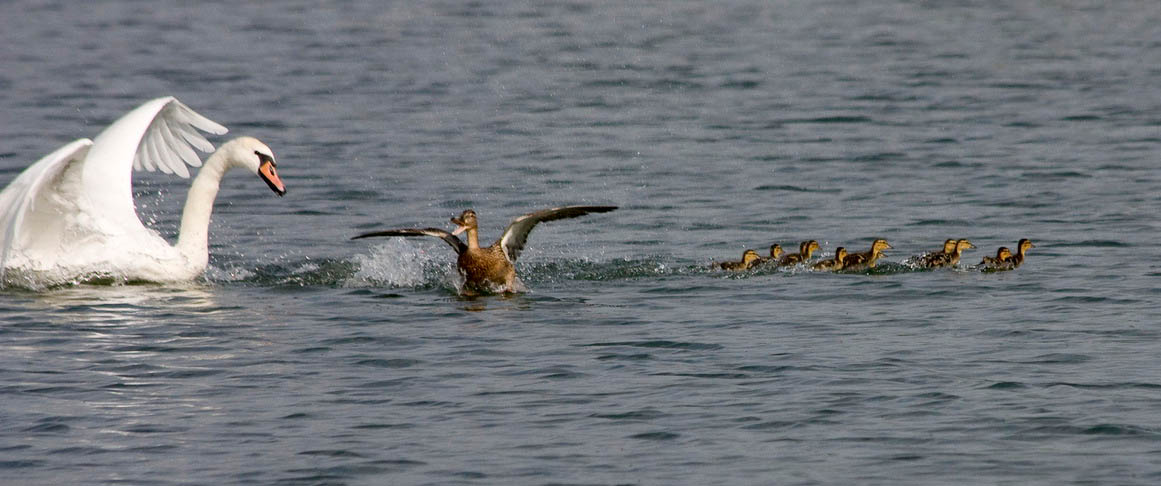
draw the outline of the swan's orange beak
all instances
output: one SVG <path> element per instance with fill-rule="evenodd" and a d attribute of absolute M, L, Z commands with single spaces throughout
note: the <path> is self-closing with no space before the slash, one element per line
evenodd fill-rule
<path fill-rule="evenodd" d="M 259 175 L 273 191 L 281 197 L 286 194 L 287 190 L 277 174 L 275 166 L 273 162 L 268 160 L 261 164 L 258 171 Z"/>

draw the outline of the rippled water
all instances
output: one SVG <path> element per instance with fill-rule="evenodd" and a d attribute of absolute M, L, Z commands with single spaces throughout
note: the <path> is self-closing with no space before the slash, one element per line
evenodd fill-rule
<path fill-rule="evenodd" d="M 76 137 L 88 137 L 145 99 L 170 93 L 239 134 L 259 136 L 274 149 L 290 194 L 279 200 L 253 177 L 234 173 L 224 181 L 211 230 L 211 270 L 204 281 L 182 286 L 84 285 L 41 291 L 6 289 L 0 296 L 0 482 L 23 484 L 1153 484 L 1161 480 L 1161 347 L 1156 155 L 1161 145 L 1161 5 L 1144 2 L 756 2 L 692 3 L 354 2 L 269 4 L 15 1 L 0 3 L 0 180 L 7 182 L 32 161 Z M 439 226 L 468 206 L 478 211 L 487 242 L 519 213 L 562 204 L 618 204 L 618 212 L 546 224 L 536 230 L 518 268 L 531 292 L 512 297 L 459 298 L 451 251 L 440 240 L 347 240 L 361 231 L 398 226 Z M 836 275 L 799 270 L 711 271 L 710 262 L 738 258 L 743 250 L 818 238 L 826 255 L 839 246 L 863 250 L 878 236 L 897 247 L 875 272 Z M 1027 236 L 1038 245 L 1015 272 L 915 271 L 898 262 L 936 247 L 947 237 L 968 237 L 979 246 L 967 263 Z M 142 173 L 138 176 L 139 214 L 165 234 L 175 233 L 185 183 Z"/>

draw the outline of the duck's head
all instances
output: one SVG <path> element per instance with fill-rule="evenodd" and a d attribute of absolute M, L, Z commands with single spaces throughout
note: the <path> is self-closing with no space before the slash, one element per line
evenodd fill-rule
<path fill-rule="evenodd" d="M 954 239 L 948 239 L 944 242 L 943 249 L 943 253 L 950 253 L 954 251 L 957 245 L 957 241 Z"/>
<path fill-rule="evenodd" d="M 747 250 L 743 253 L 742 260 L 743 263 L 748 264 L 755 262 L 761 259 L 760 255 L 754 250 Z"/>
<path fill-rule="evenodd" d="M 804 255 L 809 255 L 816 251 L 820 250 L 820 243 L 816 240 L 810 240 L 806 243 L 804 251 Z"/>
<path fill-rule="evenodd" d="M 222 145 L 219 150 L 224 152 L 228 159 L 234 166 L 243 167 L 258 176 L 279 196 L 283 196 L 287 191 L 276 170 L 277 164 L 270 148 L 260 141 L 252 137 L 239 137 Z"/>
<path fill-rule="evenodd" d="M 778 259 L 785 252 L 779 244 L 772 244 L 770 248 L 770 257 L 773 259 Z"/>
<path fill-rule="evenodd" d="M 975 248 L 975 247 L 969 240 L 965 239 L 961 239 L 956 241 L 954 247 L 954 251 L 961 254 L 964 250 Z"/>
<path fill-rule="evenodd" d="M 872 245 L 872 252 L 876 253 L 880 253 L 884 250 L 888 249 L 892 249 L 893 247 L 889 245 L 885 239 L 876 239 Z"/>
<path fill-rule="evenodd" d="M 996 260 L 1005 260 L 1011 257 L 1012 255 L 1010 251 L 1007 247 L 1001 247 L 997 249 Z"/>
<path fill-rule="evenodd" d="M 848 255 L 848 251 L 843 247 L 837 247 L 835 254 L 835 261 L 842 262 Z"/>
<path fill-rule="evenodd" d="M 457 225 L 457 227 L 452 234 L 457 235 L 467 230 L 476 230 L 478 227 L 476 214 L 473 210 L 469 209 L 462 212 L 460 216 L 449 219 L 452 223 Z"/>
<path fill-rule="evenodd" d="M 1029 239 L 1020 239 L 1018 243 L 1018 250 L 1020 254 L 1026 253 L 1028 249 L 1036 247 L 1032 243 Z"/>

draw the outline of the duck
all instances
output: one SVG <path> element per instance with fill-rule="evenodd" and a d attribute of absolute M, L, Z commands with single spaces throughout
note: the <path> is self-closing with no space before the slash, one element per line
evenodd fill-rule
<path fill-rule="evenodd" d="M 847 250 L 843 247 L 837 247 L 835 253 L 834 259 L 822 260 L 816 263 L 812 267 L 813 270 L 824 270 L 835 271 L 842 270 L 844 264 L 843 261 L 848 255 Z"/>
<path fill-rule="evenodd" d="M 892 248 L 885 239 L 875 239 L 869 251 L 850 254 L 843 259 L 843 270 L 862 270 L 874 267 L 877 261 L 883 254 L 883 250 Z"/>
<path fill-rule="evenodd" d="M 931 267 L 936 266 L 939 261 L 947 258 L 947 256 L 953 253 L 957 244 L 957 240 L 953 239 L 948 239 L 944 242 L 942 250 L 930 252 L 924 255 L 913 257 L 912 261 L 918 262 L 921 267 Z"/>
<path fill-rule="evenodd" d="M 788 266 L 803 263 L 810 259 L 814 251 L 821 249 L 819 243 L 815 240 L 808 240 L 801 243 L 799 247 L 799 253 L 789 254 L 782 257 L 778 264 L 781 266 Z"/>
<path fill-rule="evenodd" d="M 1007 246 L 1002 246 L 996 249 L 996 256 L 985 256 L 980 262 L 980 267 L 992 267 L 997 266 L 1007 260 L 1012 256 L 1012 253 Z"/>
<path fill-rule="evenodd" d="M 925 259 L 924 266 L 928 268 L 953 267 L 957 265 L 961 258 L 963 252 L 976 247 L 967 239 L 961 239 L 959 240 L 948 240 L 953 242 L 953 247 L 951 252 L 935 255 Z"/>
<path fill-rule="evenodd" d="M 605 213 L 616 210 L 618 206 L 565 206 L 528 213 L 514 219 L 507 227 L 500 238 L 489 247 L 481 247 L 479 243 L 478 219 L 475 211 L 471 209 L 464 210 L 459 216 L 449 219 L 457 227 L 451 232 L 436 228 L 405 228 L 370 232 L 353 236 L 351 240 L 375 237 L 407 237 L 430 236 L 439 238 L 449 244 L 457 254 L 457 268 L 465 278 L 463 292 L 469 295 L 481 293 L 518 293 L 526 290 L 516 275 L 515 263 L 523 250 L 530 233 L 539 223 L 572 218 L 594 213 Z M 457 235 L 466 232 L 467 242 L 461 241 Z"/>
<path fill-rule="evenodd" d="M 231 169 L 240 168 L 252 173 L 280 197 L 286 194 L 286 187 L 278 175 L 275 157 L 269 146 L 250 136 L 230 140 L 216 149 L 201 133 L 222 135 L 228 132 L 227 128 L 205 117 L 171 96 L 147 101 L 110 124 L 95 139 L 81 138 L 60 147 L 28 167 L 0 192 L 0 286 L 13 285 L 33 288 L 107 279 L 163 283 L 193 280 L 203 275 L 208 265 L 208 242 L 210 217 L 222 177 Z M 159 171 L 189 179 L 191 167 L 200 167 L 186 198 L 176 243 L 172 245 L 157 232 L 145 226 L 136 213 L 132 183 L 134 170 Z M 211 153 L 204 164 L 196 151 Z"/>
<path fill-rule="evenodd" d="M 1035 247 L 1029 239 L 1025 238 L 1019 240 L 1017 244 L 1017 252 L 1010 256 L 1009 260 L 1013 269 L 1020 266 L 1025 259 L 1028 249 Z"/>
<path fill-rule="evenodd" d="M 1007 247 L 999 247 L 995 257 L 984 257 L 978 266 L 984 271 L 999 271 L 1010 270 L 1014 268 L 1010 262 L 1012 255 L 1010 251 Z"/>
<path fill-rule="evenodd" d="M 743 253 L 741 261 L 733 261 L 721 262 L 716 265 L 725 270 L 731 270 L 736 271 L 745 270 L 753 267 L 761 261 L 761 257 L 755 250 L 749 249 Z"/>
<path fill-rule="evenodd" d="M 784 253 L 783 249 L 778 243 L 774 243 L 770 245 L 769 253 L 770 257 L 762 257 L 759 262 L 757 262 L 758 265 L 777 264 L 779 259 Z"/>

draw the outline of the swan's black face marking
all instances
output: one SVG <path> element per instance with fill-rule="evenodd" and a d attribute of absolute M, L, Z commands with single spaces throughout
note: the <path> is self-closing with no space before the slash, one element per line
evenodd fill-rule
<path fill-rule="evenodd" d="M 257 155 L 260 162 L 258 173 L 260 177 L 268 186 L 273 191 L 281 197 L 286 194 L 287 190 L 277 174 L 276 167 L 277 165 L 272 156 L 258 151 L 253 152 Z"/>
<path fill-rule="evenodd" d="M 271 155 L 267 154 L 258 151 L 254 151 L 255 155 L 259 158 L 260 165 L 268 163 L 275 167 L 278 167 L 274 159 Z"/>

